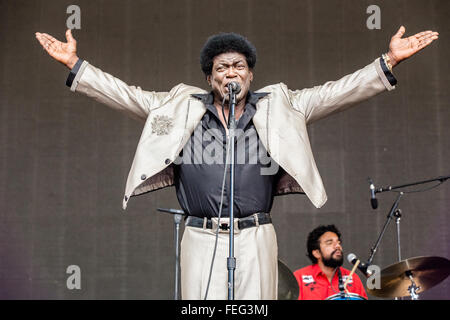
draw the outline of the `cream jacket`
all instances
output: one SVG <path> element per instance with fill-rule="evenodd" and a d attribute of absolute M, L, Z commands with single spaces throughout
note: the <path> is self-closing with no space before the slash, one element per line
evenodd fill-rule
<path fill-rule="evenodd" d="M 259 100 L 253 122 L 262 143 L 274 161 L 283 168 L 286 173 L 281 179 L 276 189 L 276 194 L 304 192 L 315 207 L 319 208 L 325 204 L 327 197 L 311 148 L 306 125 L 338 111 L 342 111 L 355 104 L 386 90 L 391 90 L 396 88 L 390 84 L 381 67 L 379 58 L 372 63 L 336 81 L 331 81 L 316 87 L 299 90 L 292 90 L 282 83 L 267 86 L 257 91 L 270 93 Z M 84 61 L 81 66 L 71 86 L 71 91 L 82 93 L 112 108 L 123 112 L 145 123 L 127 180 L 123 202 L 125 210 L 130 197 L 172 185 L 174 181 L 173 163 L 178 156 L 206 111 L 205 105 L 191 94 L 208 93 L 199 88 L 183 84 L 177 85 L 168 92 L 158 92 L 144 91 L 139 87 L 131 86 Z"/>

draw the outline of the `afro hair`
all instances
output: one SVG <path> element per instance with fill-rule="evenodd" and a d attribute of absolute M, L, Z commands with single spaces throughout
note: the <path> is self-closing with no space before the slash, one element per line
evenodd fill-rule
<path fill-rule="evenodd" d="M 312 252 L 315 250 L 319 250 L 320 249 L 320 245 L 319 240 L 321 236 L 327 232 L 331 232 L 335 233 L 338 237 L 340 240 L 341 238 L 341 234 L 335 225 L 326 225 L 328 226 L 321 225 L 309 233 L 307 241 L 307 255 L 311 261 L 315 264 L 316 264 L 318 260 L 314 256 Z"/>
<path fill-rule="evenodd" d="M 223 53 L 232 52 L 237 52 L 243 54 L 246 58 L 247 63 L 250 69 L 253 69 L 256 63 L 256 48 L 244 37 L 235 33 L 221 33 L 209 37 L 201 51 L 200 58 L 200 62 L 202 70 L 206 76 L 211 75 L 212 71 L 214 57 Z"/>

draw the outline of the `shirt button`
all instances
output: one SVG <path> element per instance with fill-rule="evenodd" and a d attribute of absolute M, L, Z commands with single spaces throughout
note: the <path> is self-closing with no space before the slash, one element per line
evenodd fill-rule
<path fill-rule="evenodd" d="M 141 180 L 144 180 L 148 177 L 144 174 L 142 175 L 141 176 Z"/>
<path fill-rule="evenodd" d="M 124 197 L 125 201 L 128 201 L 128 197 L 126 196 Z"/>
<path fill-rule="evenodd" d="M 166 165 L 168 165 L 172 162 L 171 161 L 170 159 L 166 159 L 165 162 Z"/>

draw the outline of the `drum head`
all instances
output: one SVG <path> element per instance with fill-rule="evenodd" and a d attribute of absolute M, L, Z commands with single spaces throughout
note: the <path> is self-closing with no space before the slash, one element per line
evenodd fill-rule
<path fill-rule="evenodd" d="M 341 293 L 336 293 L 338 294 L 335 294 L 326 298 L 325 300 L 367 300 L 366 298 L 354 293 L 346 293 L 342 295 Z"/>

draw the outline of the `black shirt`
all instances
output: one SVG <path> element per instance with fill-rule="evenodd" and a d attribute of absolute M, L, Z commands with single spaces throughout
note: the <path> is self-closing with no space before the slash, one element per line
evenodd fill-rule
<path fill-rule="evenodd" d="M 213 104 L 213 93 L 193 95 L 194 97 L 202 100 L 207 110 L 179 157 L 180 164 L 175 166 L 175 179 L 176 193 L 182 209 L 190 215 L 207 218 L 218 216 L 225 165 L 226 151 L 226 131 L 220 120 L 216 108 Z M 236 218 L 242 218 L 257 212 L 270 212 L 273 202 L 273 192 L 279 175 L 278 165 L 270 158 L 260 140 L 253 124 L 252 119 L 256 111 L 256 102 L 267 94 L 249 92 L 244 110 L 237 123 L 236 137 L 234 207 L 234 214 Z M 222 210 L 222 217 L 229 217 L 229 168 L 227 168 L 224 196 Z"/>

